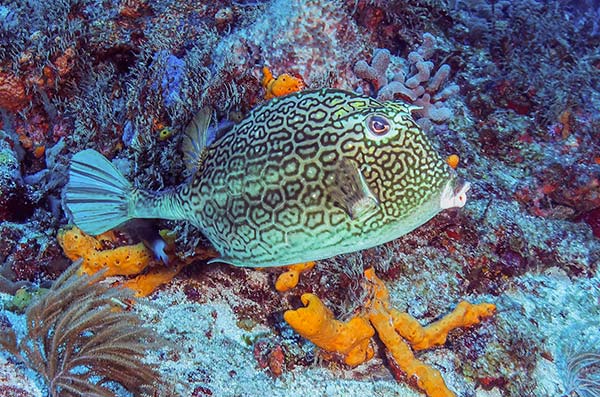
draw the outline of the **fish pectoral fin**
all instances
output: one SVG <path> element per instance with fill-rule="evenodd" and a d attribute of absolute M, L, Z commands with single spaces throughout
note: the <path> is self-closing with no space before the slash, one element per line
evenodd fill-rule
<path fill-rule="evenodd" d="M 189 175 L 195 174 L 197 170 L 199 170 L 206 156 L 206 151 L 208 136 L 208 129 L 211 121 L 212 111 L 209 107 L 204 107 L 197 113 L 185 129 L 184 137 L 182 143 L 182 150 L 184 157 L 184 162 Z"/>
<path fill-rule="evenodd" d="M 379 201 L 368 185 L 364 177 L 361 172 L 353 161 L 345 159 L 339 162 L 334 174 L 334 181 L 329 187 L 329 194 L 334 204 L 346 212 L 351 219 L 354 220 L 379 208 Z"/>

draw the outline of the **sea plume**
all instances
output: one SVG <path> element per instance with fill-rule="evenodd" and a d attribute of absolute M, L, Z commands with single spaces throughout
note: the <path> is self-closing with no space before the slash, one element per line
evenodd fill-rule
<path fill-rule="evenodd" d="M 26 310 L 26 335 L 19 341 L 13 329 L 0 330 L 0 345 L 43 376 L 47 382 L 50 397 L 113 397 L 117 390 L 126 390 L 136 396 L 141 396 L 162 385 L 156 366 L 144 363 L 143 359 L 149 351 L 158 349 L 160 340 L 153 331 L 142 326 L 142 321 L 135 313 L 128 311 L 126 302 L 132 300 L 132 291 L 122 288 L 114 288 L 98 282 L 102 277 L 101 272 L 90 276 L 76 274 L 80 263 L 76 262 L 57 279 L 50 290 Z"/>
<path fill-rule="evenodd" d="M 566 342 L 558 356 L 557 363 L 557 367 L 563 382 L 565 396 L 577 395 L 579 397 L 600 397 L 600 351 L 599 347 L 600 339 L 597 335 L 597 325 L 593 324 L 576 325 L 569 328 L 563 334 L 563 340 Z"/>

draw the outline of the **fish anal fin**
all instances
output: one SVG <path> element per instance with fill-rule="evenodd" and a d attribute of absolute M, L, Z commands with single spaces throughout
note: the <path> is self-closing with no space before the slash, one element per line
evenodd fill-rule
<path fill-rule="evenodd" d="M 333 180 L 328 189 L 331 199 L 335 205 L 345 211 L 352 220 L 359 218 L 379 208 L 379 202 L 377 198 L 370 188 L 361 172 L 353 161 L 344 159 L 339 162 L 333 174 Z"/>
<path fill-rule="evenodd" d="M 223 263 L 234 266 L 238 267 L 242 267 L 249 266 L 242 263 L 234 258 L 229 257 L 225 256 L 219 256 L 206 261 L 210 264 L 215 263 Z"/>

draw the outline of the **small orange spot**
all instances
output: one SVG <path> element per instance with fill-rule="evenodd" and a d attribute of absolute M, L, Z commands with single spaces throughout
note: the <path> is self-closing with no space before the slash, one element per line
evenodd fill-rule
<path fill-rule="evenodd" d="M 292 75 L 285 73 L 275 78 L 273 76 L 271 71 L 267 67 L 263 67 L 263 74 L 262 85 L 265 89 L 265 99 L 271 99 L 275 97 L 283 96 L 295 92 L 300 91 L 306 87 L 301 77 Z"/>
<path fill-rule="evenodd" d="M 39 146 L 37 146 L 33 151 L 34 156 L 39 159 L 40 158 L 44 155 L 45 151 L 45 146 L 43 145 Z"/>
<path fill-rule="evenodd" d="M 594 160 L 595 164 L 596 164 L 600 165 L 600 156 L 598 156 L 594 158 Z"/>
<path fill-rule="evenodd" d="M 33 147 L 33 143 L 32 139 L 25 135 L 20 135 L 19 138 L 19 140 L 21 144 L 24 149 L 30 149 Z"/>
<path fill-rule="evenodd" d="M 542 186 L 541 191 L 546 195 L 553 193 L 557 188 L 557 186 L 552 184 L 546 184 Z"/>
<path fill-rule="evenodd" d="M 448 165 L 453 169 L 456 169 L 459 163 L 459 156 L 455 154 L 451 154 L 453 155 L 448 156 L 446 162 L 447 160 Z"/>
<path fill-rule="evenodd" d="M 572 114 L 570 110 L 566 109 L 559 115 L 558 120 L 562 125 L 561 135 L 563 139 L 567 139 L 570 135 L 572 131 Z"/>

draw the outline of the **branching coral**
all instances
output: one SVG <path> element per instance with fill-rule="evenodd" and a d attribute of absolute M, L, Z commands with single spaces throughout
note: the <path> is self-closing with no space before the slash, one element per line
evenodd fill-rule
<path fill-rule="evenodd" d="M 434 63 L 429 60 L 436 51 L 436 39 L 432 34 L 424 33 L 422 45 L 408 55 L 407 59 L 392 58 L 389 51 L 385 49 L 376 49 L 370 65 L 365 61 L 360 61 L 355 64 L 354 71 L 356 75 L 372 84 L 378 99 L 383 100 L 402 99 L 421 108 L 414 113 L 419 117 L 417 121 L 424 129 L 431 129 L 431 123 L 442 123 L 452 118 L 453 114 L 451 109 L 446 105 L 446 100 L 458 92 L 458 86 L 454 84 L 446 84 L 451 70 L 449 65 L 443 64 L 436 69 Z M 388 79 L 388 71 L 392 76 L 391 80 Z"/>
<path fill-rule="evenodd" d="M 6 350 L 40 373 L 47 382 L 51 397 L 68 397 L 85 396 L 110 397 L 115 395 L 117 388 L 124 388 L 138 397 L 151 392 L 161 383 L 160 376 L 155 367 L 142 362 L 149 350 L 157 350 L 160 346 L 158 337 L 150 329 L 143 327 L 140 319 L 132 312 L 123 310 L 132 297 L 127 289 L 114 288 L 97 282 L 103 277 L 102 272 L 91 276 L 76 274 L 79 266 L 76 262 L 57 280 L 47 294 L 31 305 L 26 312 L 27 332 L 23 340 L 17 341 L 17 336 L 12 329 L 2 328 L 0 343 Z"/>

